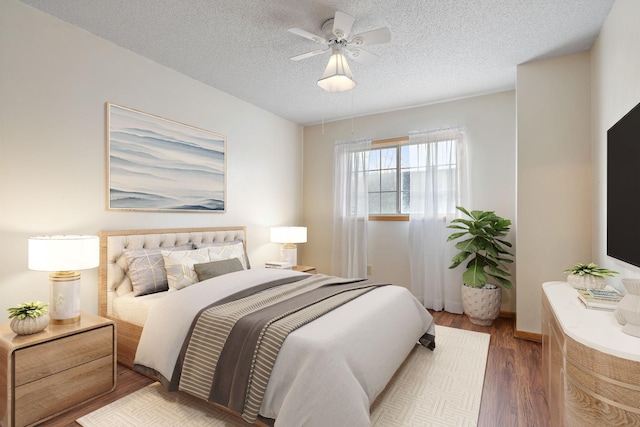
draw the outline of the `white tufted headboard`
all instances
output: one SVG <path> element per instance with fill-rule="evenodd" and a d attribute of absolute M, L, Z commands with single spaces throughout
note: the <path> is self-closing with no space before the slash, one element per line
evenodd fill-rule
<path fill-rule="evenodd" d="M 115 297 L 132 291 L 131 282 L 127 274 L 128 266 L 124 253 L 124 249 L 138 249 L 168 248 L 189 243 L 206 243 L 242 240 L 246 244 L 246 227 L 242 226 L 235 227 L 195 228 L 183 229 L 123 230 L 103 231 L 99 233 L 100 239 L 99 294 L 99 313 L 103 316 L 112 316 L 112 302 Z"/>
<path fill-rule="evenodd" d="M 127 272 L 128 266 L 124 253 L 124 249 L 150 249 L 162 247 L 167 248 L 190 243 L 207 243 L 243 240 L 246 249 L 246 227 L 242 226 L 229 227 L 161 229 L 139 230 L 121 230 L 103 231 L 99 233 L 100 241 L 100 255 L 98 305 L 99 315 L 115 320 L 117 333 L 117 359 L 119 363 L 131 368 L 134 362 L 135 354 L 142 330 L 141 326 L 112 316 L 112 304 L 116 296 L 132 290 L 132 286 Z"/>

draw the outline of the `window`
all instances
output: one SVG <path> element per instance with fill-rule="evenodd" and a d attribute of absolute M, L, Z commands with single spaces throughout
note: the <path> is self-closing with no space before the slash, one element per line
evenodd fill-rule
<path fill-rule="evenodd" d="M 367 157 L 366 168 L 366 172 L 368 192 L 369 212 L 370 215 L 393 215 L 402 212 L 398 202 L 403 198 L 398 196 L 400 189 L 398 185 L 399 179 L 398 173 L 399 169 L 398 161 L 401 157 L 398 152 L 399 146 L 394 147 L 388 147 L 370 150 Z"/>
<path fill-rule="evenodd" d="M 456 141 L 449 140 L 435 141 L 427 145 L 411 144 L 407 137 L 375 141 L 365 157 L 365 171 L 367 179 L 369 219 L 374 220 L 408 220 L 410 209 L 411 179 L 431 171 L 435 168 L 435 175 L 438 181 L 436 186 L 437 192 L 435 199 L 445 198 L 452 182 L 450 178 L 456 175 L 456 150 L 448 147 Z M 439 203 L 435 201 L 440 206 L 446 207 L 446 203 Z"/>

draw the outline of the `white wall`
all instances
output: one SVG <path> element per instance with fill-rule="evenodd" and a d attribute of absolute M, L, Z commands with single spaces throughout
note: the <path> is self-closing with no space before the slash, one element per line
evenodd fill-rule
<path fill-rule="evenodd" d="M 564 280 L 566 276 L 563 271 L 578 262 L 591 262 L 591 196 L 590 113 L 590 74 L 589 69 L 590 53 L 578 54 L 520 65 L 517 70 L 517 123 L 518 135 L 517 238 L 518 250 L 516 256 L 518 288 L 517 301 L 517 331 L 541 333 L 541 284 L 551 280 Z"/>
<path fill-rule="evenodd" d="M 185 76 L 14 0 L 1 0 L 0 5 L 0 240 L 0 322 L 5 319 L 7 307 L 32 299 L 48 301 L 48 273 L 29 271 L 27 267 L 27 240 L 29 236 L 45 234 L 97 234 L 100 230 L 120 229 L 244 225 L 248 227 L 248 252 L 254 266 L 279 256 L 278 245 L 269 243 L 269 226 L 299 223 L 302 217 L 302 128 L 297 125 Z M 226 213 L 155 213 L 106 211 L 105 105 L 108 101 L 223 134 L 227 137 L 228 196 Z M 97 269 L 83 271 L 82 308 L 97 313 Z"/>
<path fill-rule="evenodd" d="M 499 93 L 386 113 L 367 116 L 324 124 L 324 136 L 321 125 L 304 127 L 304 223 L 308 228 L 308 242 L 301 246 L 300 256 L 304 264 L 317 266 L 320 272 L 330 273 L 332 235 L 333 175 L 333 151 L 335 141 L 355 139 L 365 137 L 380 139 L 407 135 L 409 132 L 464 125 L 469 146 L 471 199 L 470 209 L 493 210 L 501 216 L 515 220 L 515 92 L 508 91 Z M 372 279 L 410 287 L 408 252 L 408 222 L 372 221 L 370 225 L 368 258 L 372 268 Z M 515 312 L 515 289 L 503 293 L 503 311 Z M 515 241 L 515 227 L 513 227 L 508 240 Z"/>
<path fill-rule="evenodd" d="M 591 94 L 592 114 L 591 138 L 594 170 L 593 186 L 594 190 L 593 209 L 593 257 L 600 265 L 622 273 L 614 279 L 609 279 L 608 283 L 622 290 L 621 278 L 640 278 L 640 268 L 613 259 L 606 255 L 606 178 L 607 172 L 606 131 L 636 105 L 640 102 L 640 49 L 638 45 L 640 40 L 640 3 L 636 0 L 617 0 L 612 9 L 592 50 L 591 72 L 592 76 Z M 637 211 L 630 214 L 630 227 L 634 224 L 638 216 Z M 628 196 L 638 198 L 636 193 Z"/>

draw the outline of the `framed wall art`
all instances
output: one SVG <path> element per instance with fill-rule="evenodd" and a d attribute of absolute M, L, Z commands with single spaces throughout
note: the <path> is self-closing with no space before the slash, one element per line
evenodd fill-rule
<path fill-rule="evenodd" d="M 108 209 L 118 210 L 220 212 L 226 212 L 226 139 L 223 135 L 111 103 L 107 103 L 107 117 Z"/>

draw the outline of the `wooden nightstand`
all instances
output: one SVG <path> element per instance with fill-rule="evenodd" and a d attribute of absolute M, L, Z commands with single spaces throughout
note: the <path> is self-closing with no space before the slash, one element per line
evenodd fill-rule
<path fill-rule="evenodd" d="M 305 272 L 311 274 L 316 274 L 316 267 L 310 266 L 303 266 L 297 265 L 292 267 L 292 270 L 301 272 Z"/>
<path fill-rule="evenodd" d="M 18 336 L 11 331 L 8 323 L 0 324 L 0 406 L 0 426 L 20 426 L 33 425 L 53 417 L 87 401 L 114 390 L 116 385 L 116 328 L 113 321 L 82 311 L 80 322 L 66 325 L 50 325 L 42 332 L 32 335 Z"/>

